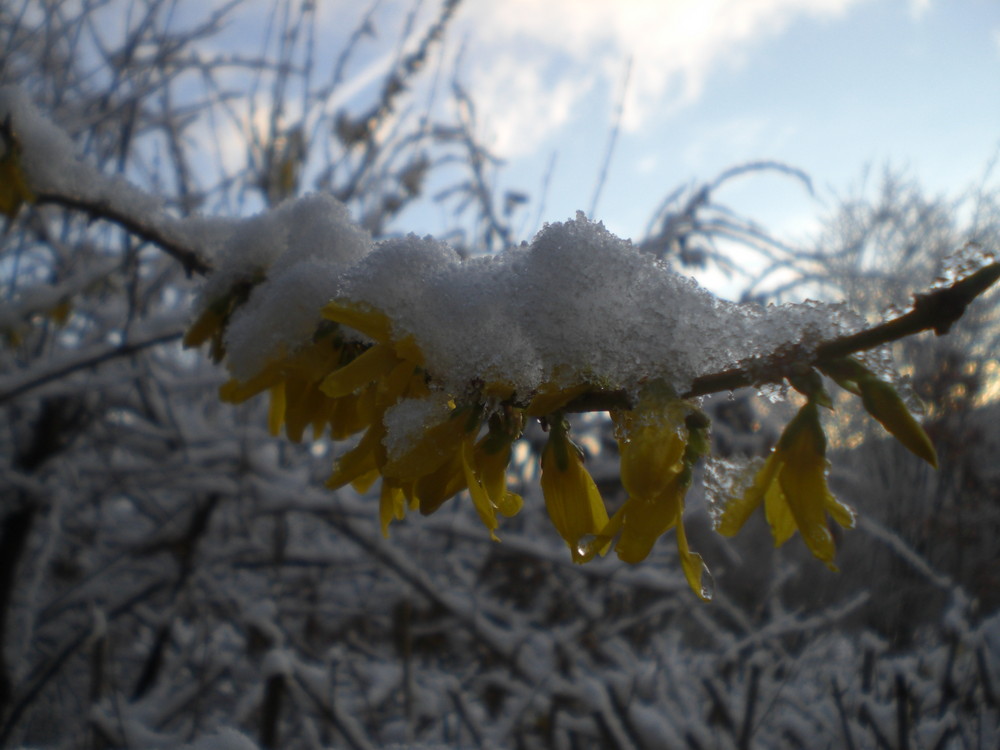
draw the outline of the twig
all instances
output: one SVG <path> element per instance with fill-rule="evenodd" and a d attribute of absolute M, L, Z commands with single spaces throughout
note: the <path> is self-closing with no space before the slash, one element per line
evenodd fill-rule
<path fill-rule="evenodd" d="M 183 331 L 170 331 L 147 339 L 100 347 L 97 351 L 65 361 L 57 362 L 46 371 L 39 374 L 29 373 L 30 377 L 22 378 L 11 377 L 0 380 L 0 404 L 10 401 L 27 392 L 53 381 L 58 380 L 74 372 L 96 366 L 116 358 L 132 355 L 145 349 L 178 340 L 183 336 Z M 15 381 L 5 388 L 1 387 L 12 381 Z"/>
<path fill-rule="evenodd" d="M 620 130 L 630 81 L 633 59 L 630 55 L 626 62 L 622 85 L 621 94 L 616 109 L 614 122 L 610 132 L 607 146 L 595 187 L 588 216 L 592 218 L 595 216 L 597 207 L 601 194 L 606 183 L 609 169 Z"/>
<path fill-rule="evenodd" d="M 744 714 L 738 740 L 738 749 L 743 750 L 749 750 L 754 727 L 754 712 L 757 699 L 761 669 L 758 664 L 753 664 L 750 669 L 749 684 L 746 697 Z"/>
<path fill-rule="evenodd" d="M 909 750 L 909 696 L 905 678 L 902 673 L 897 672 L 895 676 L 896 710 L 897 728 L 897 750 Z"/>
<path fill-rule="evenodd" d="M 139 238 L 157 245 L 166 253 L 181 263 L 187 274 L 205 275 L 212 270 L 211 264 L 194 250 L 172 239 L 163 228 L 146 223 L 136 217 L 118 209 L 109 202 L 49 193 L 39 193 L 36 197 L 36 204 L 51 204 L 83 212 L 94 218 L 105 219 L 121 226 Z"/>
<path fill-rule="evenodd" d="M 969 304 L 989 289 L 1000 277 L 1000 263 L 993 263 L 950 286 L 915 295 L 914 307 L 909 313 L 869 329 L 820 343 L 808 361 L 782 362 L 769 363 L 765 368 L 738 367 L 698 377 L 681 397 L 687 399 L 767 383 L 780 383 L 791 374 L 790 367 L 816 366 L 908 337 L 927 330 L 934 330 L 939 336 L 947 333 L 953 324 L 961 318 Z M 627 392 L 621 389 L 609 390 L 596 389 L 582 394 L 567 405 L 566 412 L 600 411 L 631 408 L 633 405 Z M 767 374 L 762 378 L 760 374 L 762 368 Z"/>
<path fill-rule="evenodd" d="M 16 581 L 15 574 L 30 537 L 30 531 L 39 508 L 33 504 L 9 513 L 0 524 L 0 644 L 7 643 L 6 633 L 8 622 L 8 615 Z M 4 651 L 0 648 L 0 716 L 4 715 L 13 690 L 13 682 Z"/>
<path fill-rule="evenodd" d="M 834 700 L 841 722 L 846 750 L 855 750 L 856 747 L 851 729 L 850 724 L 842 699 L 842 692 L 836 677 L 833 677 L 832 689 Z"/>

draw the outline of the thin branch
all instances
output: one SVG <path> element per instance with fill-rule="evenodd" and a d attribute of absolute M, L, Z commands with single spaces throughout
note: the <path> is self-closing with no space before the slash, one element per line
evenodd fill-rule
<path fill-rule="evenodd" d="M 937 335 L 943 335 L 961 318 L 969 304 L 989 289 L 1000 277 L 1000 263 L 993 263 L 947 287 L 915 295 L 913 309 L 904 315 L 871 328 L 820 343 L 809 361 L 763 361 L 764 368 L 738 367 L 698 377 L 681 397 L 687 399 L 767 383 L 779 383 L 792 374 L 791 370 L 815 366 L 902 339 L 927 330 L 934 330 Z M 570 412 L 601 411 L 633 408 L 627 391 L 620 390 L 597 390 L 584 393 L 569 404 L 565 410 Z"/>
<path fill-rule="evenodd" d="M 29 391 L 78 371 L 99 365 L 116 358 L 129 356 L 145 349 L 178 340 L 183 336 L 183 330 L 173 330 L 165 333 L 161 333 L 136 341 L 129 341 L 115 345 L 110 344 L 85 352 L 83 356 L 74 357 L 68 361 L 64 360 L 53 363 L 48 370 L 41 373 L 29 372 L 27 377 L 9 377 L 0 381 L 0 404 L 6 403 Z"/>
<path fill-rule="evenodd" d="M 630 80 L 633 61 L 631 55 L 626 62 L 622 85 L 621 95 L 616 108 L 613 125 L 610 132 L 607 146 L 595 187 L 588 216 L 592 218 L 595 216 L 597 205 L 606 182 L 616 143 L 620 132 Z"/>
<path fill-rule="evenodd" d="M 213 269 L 211 264 L 195 251 L 170 237 L 164 228 L 147 223 L 136 217 L 120 210 L 107 201 L 99 201 L 48 193 L 41 193 L 36 196 L 36 204 L 51 204 L 83 212 L 94 218 L 105 219 L 121 226 L 139 238 L 157 245 L 166 253 L 180 262 L 189 276 L 193 274 L 204 275 Z"/>
<path fill-rule="evenodd" d="M 810 365 L 841 358 L 911 336 L 927 330 L 934 330 L 939 336 L 947 333 L 955 322 L 960 319 L 971 302 L 990 288 L 1000 277 L 1000 263 L 994 263 L 955 283 L 951 286 L 916 295 L 913 308 L 909 313 L 869 329 L 821 343 L 816 349 Z M 737 368 L 697 378 L 683 397 L 690 398 L 757 384 L 748 369 Z M 777 371 L 766 382 L 780 382 L 790 373 Z"/>

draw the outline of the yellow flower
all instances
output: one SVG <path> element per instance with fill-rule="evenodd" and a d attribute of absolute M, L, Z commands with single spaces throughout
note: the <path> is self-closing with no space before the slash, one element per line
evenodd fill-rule
<path fill-rule="evenodd" d="M 413 485 L 413 493 L 419 509 L 423 515 L 429 515 L 433 513 L 445 502 L 467 487 L 464 468 L 461 453 L 456 451 L 447 461 L 434 471 L 419 478 Z"/>
<path fill-rule="evenodd" d="M 834 571 L 835 543 L 827 522 L 827 513 L 843 527 L 850 528 L 854 526 L 855 519 L 853 510 L 836 499 L 829 490 L 826 477 L 828 462 L 825 457 L 826 442 L 820 422 L 817 403 L 809 401 L 786 427 L 777 445 L 742 498 L 734 499 L 728 504 L 718 522 L 717 531 L 726 536 L 732 536 L 739 531 L 751 513 L 763 502 L 776 547 L 784 544 L 798 529 L 811 552 Z"/>
<path fill-rule="evenodd" d="M 382 440 L 386 431 L 380 420 L 373 422 L 355 447 L 341 456 L 335 463 L 333 472 L 326 482 L 326 486 L 331 489 L 338 489 L 350 483 L 362 482 L 360 486 L 366 489 L 378 475 L 379 467 L 385 463 L 385 449 Z M 362 491 L 356 483 L 355 489 Z"/>
<path fill-rule="evenodd" d="M 504 516 L 511 517 L 519 512 L 523 504 L 523 498 L 507 489 L 507 470 L 512 453 L 512 439 L 509 435 L 497 445 L 492 431 L 476 443 L 472 464 L 475 474 L 485 491 L 492 505 Z"/>
<path fill-rule="evenodd" d="M 936 451 L 927 434 L 913 416 L 892 384 L 882 380 L 855 358 L 846 357 L 821 364 L 823 372 L 833 378 L 841 387 L 861 397 L 864 408 L 891 434 L 908 449 L 937 469 L 938 461 Z"/>
<path fill-rule="evenodd" d="M 506 473 L 512 451 L 511 444 L 520 434 L 522 423 L 519 415 L 509 411 L 502 416 L 498 414 L 490 418 L 490 431 L 476 443 L 470 438 L 463 442 L 461 460 L 466 485 L 481 520 L 490 532 L 493 539 L 499 541 L 494 532 L 498 525 L 496 511 L 509 518 L 519 512 L 523 504 L 521 496 L 507 490 Z"/>
<path fill-rule="evenodd" d="M 403 520 L 407 504 L 404 490 L 396 484 L 384 479 L 381 486 L 379 514 L 382 536 L 388 538 L 389 534 L 388 527 L 393 520 Z"/>
<path fill-rule="evenodd" d="M 689 550 L 682 520 L 685 496 L 691 480 L 691 468 L 702 451 L 703 439 L 693 440 L 688 424 L 690 415 L 698 413 L 689 405 L 676 398 L 669 387 L 654 383 L 646 387 L 635 410 L 613 413 L 620 450 L 622 484 L 628 494 L 625 502 L 591 544 L 588 556 L 620 534 L 615 549 L 620 559 L 633 565 L 645 559 L 660 536 L 676 526 L 678 550 L 683 570 L 690 587 L 700 598 L 711 599 L 710 577 L 701 557 Z M 696 419 L 691 425 L 695 432 L 707 429 Z"/>
<path fill-rule="evenodd" d="M 461 453 L 461 461 L 465 480 L 474 506 L 483 524 L 489 530 L 491 538 L 495 541 L 499 541 L 495 531 L 498 526 L 495 509 L 488 492 L 481 482 L 474 468 L 474 435 L 462 442 Z"/>
<path fill-rule="evenodd" d="M 648 499 L 656 498 L 683 468 L 682 460 L 687 445 L 688 433 L 684 419 L 689 408 L 677 399 L 671 398 L 641 397 L 636 410 L 612 412 L 619 445 L 622 483 L 629 496 Z"/>
<path fill-rule="evenodd" d="M 264 391 L 268 391 L 270 395 L 269 428 L 271 434 L 278 435 L 283 425 L 289 440 L 301 442 L 306 427 L 311 425 L 316 439 L 320 436 L 328 423 L 334 422 L 343 413 L 353 418 L 348 421 L 349 431 L 334 429 L 334 437 L 345 437 L 367 427 L 370 422 L 356 420 L 358 398 L 353 394 L 340 398 L 331 398 L 321 390 L 321 385 L 331 369 L 337 366 L 344 353 L 342 346 L 337 344 L 328 335 L 316 339 L 292 354 L 270 362 L 255 375 L 246 381 L 230 380 L 220 388 L 220 399 L 233 403 L 241 403 Z M 344 400 L 346 411 L 338 406 Z"/>
<path fill-rule="evenodd" d="M 590 559 L 587 548 L 581 544 L 586 537 L 599 534 L 609 521 L 607 512 L 597 487 L 592 478 L 584 467 L 582 456 L 577 446 L 567 436 L 568 424 L 559 416 L 550 428 L 549 438 L 541 457 L 541 485 L 548 513 L 553 524 L 570 549 L 574 562 L 581 563 Z"/>
<path fill-rule="evenodd" d="M 400 455 L 389 458 L 380 468 L 383 476 L 402 484 L 413 482 L 437 470 L 463 449 L 463 443 L 470 434 L 474 439 L 481 423 L 478 415 L 473 409 L 463 408 L 451 408 L 436 424 L 426 427 L 418 440 Z"/>
<path fill-rule="evenodd" d="M 476 439 L 482 425 L 481 406 L 455 408 L 439 423 L 426 429 L 418 442 L 403 454 L 387 462 L 380 470 L 385 478 L 402 486 L 411 502 L 425 514 L 430 514 L 448 499 L 464 489 L 468 490 L 478 515 L 494 540 L 498 540 L 495 532 L 498 527 L 496 512 L 509 516 L 519 512 L 522 498 L 506 489 L 506 469 L 510 459 L 512 442 L 520 433 L 520 420 L 513 418 L 491 418 L 490 430 L 478 443 Z"/>

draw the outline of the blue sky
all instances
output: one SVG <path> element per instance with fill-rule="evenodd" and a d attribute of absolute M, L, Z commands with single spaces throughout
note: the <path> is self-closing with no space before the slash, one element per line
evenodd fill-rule
<path fill-rule="evenodd" d="M 545 214 L 557 219 L 589 206 L 630 57 L 633 65 L 624 101 L 623 126 L 597 213 L 616 233 L 640 234 L 660 197 L 682 181 L 708 179 L 734 163 L 764 158 L 782 160 L 807 171 L 815 182 L 820 201 L 848 192 L 860 179 L 864 165 L 904 167 L 932 191 L 954 192 L 977 179 L 1000 145 L 1000 4 L 993 0 L 867 0 L 692 2 L 680 1 L 602 3 L 574 0 L 547 4 L 554 19 L 560 11 L 579 16 L 569 31 L 550 18 L 532 19 L 529 2 L 492 4 L 512 15 L 506 26 L 495 20 L 502 10 L 464 15 L 466 76 L 486 124 L 484 134 L 509 161 L 505 178 L 537 195 L 552 153 L 557 158 Z M 824 208 L 792 183 L 776 177 L 752 177 L 735 184 L 722 196 L 769 225 L 794 232 Z M 516 62 L 521 71 L 518 83 L 494 80 Z M 628 14 L 631 5 L 638 20 L 614 20 L 614 14 Z"/>
<path fill-rule="evenodd" d="M 794 182 L 775 176 L 748 177 L 733 183 L 718 196 L 744 214 L 789 237 L 804 238 L 823 214 L 860 184 L 864 168 L 902 167 L 933 193 L 953 194 L 979 179 L 1000 146 L 1000 4 L 994 0 L 631 0 L 616 3 L 585 0 L 508 0 L 497 4 L 473 0 L 462 7 L 447 44 L 462 51 L 461 77 L 476 100 L 483 138 L 507 162 L 500 186 L 526 189 L 536 200 L 553 154 L 556 164 L 544 206 L 547 220 L 559 220 L 588 209 L 619 101 L 624 101 L 622 127 L 596 216 L 622 236 L 639 236 L 661 198 L 680 183 L 708 180 L 727 167 L 750 160 L 776 159 L 807 171 L 818 189 L 812 198 Z M 434 231 L 435 216 L 408 216 L 416 231 Z M 623 80 L 630 59 L 631 71 L 623 99 Z"/>
<path fill-rule="evenodd" d="M 557 222 L 589 209 L 619 103 L 623 103 L 622 126 L 595 216 L 620 236 L 641 237 L 656 206 L 678 185 L 711 180 L 722 170 L 746 161 L 775 159 L 808 172 L 817 190 L 811 197 L 796 182 L 774 175 L 749 176 L 729 184 L 716 198 L 789 240 L 804 243 L 841 198 L 859 189 L 866 166 L 876 176 L 888 165 L 919 181 L 930 194 L 954 195 L 981 178 L 988 163 L 1000 150 L 1000 0 L 502 0 L 465 0 L 432 60 L 439 108 L 450 106 L 446 87 L 454 69 L 476 103 L 480 140 L 506 161 L 497 188 L 528 191 L 533 202 L 517 229 L 526 240 L 539 228 L 536 221 L 546 171 L 555 163 L 541 219 Z M 416 6 L 413 40 L 435 16 L 441 0 L 380 0 L 374 18 L 375 35 L 363 43 L 329 112 L 350 101 L 359 111 L 378 94 L 378 82 L 399 57 L 395 42 Z M 369 6 L 346 0 L 320 0 L 320 57 L 334 58 Z M 439 234 L 453 223 L 447 208 L 403 212 L 397 230 Z M 258 38 L 272 6 L 268 0 L 244 4 L 228 31 L 235 38 Z M 417 110 L 426 105 L 427 92 L 413 92 Z M 231 159 L 241 161 L 245 153 L 237 147 Z M 1000 166 L 992 181 L 1000 184 Z"/>

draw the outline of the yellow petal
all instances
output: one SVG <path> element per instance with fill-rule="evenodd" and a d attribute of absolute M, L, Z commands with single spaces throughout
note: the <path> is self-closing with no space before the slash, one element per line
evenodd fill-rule
<path fill-rule="evenodd" d="M 935 468 L 939 467 L 936 451 L 925 431 L 912 415 L 892 385 L 871 375 L 858 381 L 864 407 L 889 432 L 909 450 Z"/>
<path fill-rule="evenodd" d="M 507 492 L 506 472 L 509 464 L 511 453 L 511 448 L 509 443 L 491 452 L 488 448 L 493 447 L 490 441 L 491 436 L 487 433 L 476 445 L 473 460 L 476 475 L 487 493 L 492 503 L 498 506 Z"/>
<path fill-rule="evenodd" d="M 334 371 L 324 379 L 320 387 L 327 396 L 334 398 L 348 395 L 379 379 L 391 371 L 398 361 L 394 352 L 390 346 L 382 344 L 376 344 L 346 365 Z"/>
<path fill-rule="evenodd" d="M 734 536 L 742 527 L 751 515 L 760 505 L 764 500 L 769 488 L 775 480 L 778 461 L 773 451 L 758 472 L 752 485 L 746 489 L 741 498 L 730 498 L 716 524 L 716 530 L 721 534 L 728 537 Z"/>
<path fill-rule="evenodd" d="M 623 561 L 635 565 L 647 557 L 656 541 L 675 524 L 680 514 L 680 506 L 679 499 L 683 497 L 683 492 L 678 493 L 674 487 L 652 500 L 630 497 L 626 501 L 621 535 L 615 547 L 616 554 Z"/>
<path fill-rule="evenodd" d="M 424 430 L 419 440 L 400 456 L 390 457 L 382 468 L 384 476 L 400 482 L 414 481 L 436 470 L 461 451 L 463 440 L 467 433 L 467 415 L 453 410 L 437 424 Z"/>
<path fill-rule="evenodd" d="M 381 488 L 379 514 L 382 534 L 384 538 L 389 536 L 389 525 L 394 520 L 401 520 L 405 517 L 406 501 L 405 495 L 400 487 L 389 482 L 384 481 Z"/>
<path fill-rule="evenodd" d="M 456 451 L 443 465 L 433 472 L 421 477 L 414 485 L 414 493 L 419 503 L 420 512 L 425 515 L 429 515 L 436 511 L 444 502 L 453 497 L 459 492 L 466 488 L 465 474 L 460 455 Z"/>
<path fill-rule="evenodd" d="M 603 556 L 610 550 L 612 541 L 621 532 L 625 517 L 626 504 L 623 504 L 615 513 L 598 533 L 591 538 L 582 548 L 580 558 L 577 562 L 583 563 L 589 561 L 599 554 Z"/>
<path fill-rule="evenodd" d="M 389 343 L 391 334 L 391 323 L 386 315 L 364 304 L 342 300 L 328 303 L 321 311 L 322 317 L 349 327 L 380 343 Z"/>
<path fill-rule="evenodd" d="M 378 382 L 375 395 L 375 410 L 384 411 L 396 403 L 405 395 L 407 395 L 414 380 L 415 370 L 415 365 L 411 361 L 401 360 Z"/>
<path fill-rule="evenodd" d="M 844 528 L 854 528 L 856 524 L 856 514 L 853 508 L 841 502 L 831 493 L 827 493 L 824 503 L 826 510 L 837 523 Z"/>
<path fill-rule="evenodd" d="M 375 468 L 357 477 L 350 481 L 350 485 L 357 493 L 362 494 L 366 493 L 381 476 L 379 470 Z"/>
<path fill-rule="evenodd" d="M 331 489 L 337 489 L 377 469 L 376 454 L 383 432 L 381 425 L 372 425 L 354 448 L 343 455 L 335 463 L 334 471 L 326 482 L 326 486 Z"/>
<path fill-rule="evenodd" d="M 374 394 L 368 391 L 364 391 L 360 393 L 341 397 L 333 400 L 333 405 L 329 409 L 329 420 L 331 428 L 331 436 L 333 440 L 342 440 L 369 427 L 373 417 L 369 402 L 373 401 Z"/>
<path fill-rule="evenodd" d="M 199 346 L 213 336 L 220 328 L 222 324 L 222 317 L 210 306 L 204 310 L 187 330 L 182 342 L 184 348 L 193 348 Z"/>
<path fill-rule="evenodd" d="M 702 558 L 699 554 L 691 552 L 689 548 L 682 520 L 678 518 L 676 535 L 680 560 L 687 581 L 691 589 L 704 601 L 710 601 L 713 596 L 714 582 Z"/>
<path fill-rule="evenodd" d="M 300 443 L 306 427 L 311 424 L 315 426 L 317 415 L 323 411 L 328 400 L 318 389 L 314 382 L 299 376 L 287 378 L 285 385 L 286 399 L 285 426 L 285 432 L 290 441 Z"/>
<path fill-rule="evenodd" d="M 656 414 L 627 412 L 617 414 L 622 484 L 630 496 L 651 500 L 659 496 L 672 481 L 681 468 L 680 464 L 686 445 L 686 432 L 682 424 L 675 424 L 668 414 L 661 412 Z"/>
<path fill-rule="evenodd" d="M 583 562 L 586 554 L 579 544 L 586 536 L 598 534 L 608 522 L 608 515 L 597 486 L 583 465 L 582 459 L 566 436 L 565 430 L 553 425 L 541 461 L 542 472 L 540 481 L 548 513 L 553 524 L 570 549 L 574 562 Z"/>
<path fill-rule="evenodd" d="M 832 563 L 836 550 L 834 541 L 829 529 L 825 512 L 826 498 L 829 494 L 825 476 L 825 459 L 807 460 L 807 456 L 797 456 L 789 455 L 788 460 L 783 466 L 779 475 L 779 480 L 787 505 L 806 544 L 816 557 L 828 563 Z"/>
<path fill-rule="evenodd" d="M 411 334 L 393 342 L 393 346 L 396 352 L 398 357 L 409 361 L 418 366 L 424 366 L 424 361 L 423 352 L 419 347 L 415 339 Z"/>
<path fill-rule="evenodd" d="M 273 437 L 279 435 L 285 418 L 286 400 L 286 395 L 285 382 L 281 381 L 270 388 L 270 404 L 268 424 L 270 433 Z"/>
<path fill-rule="evenodd" d="M 780 483 L 776 480 L 770 484 L 765 493 L 765 515 L 771 530 L 772 535 L 776 547 L 780 547 L 791 538 L 797 528 L 796 521 L 787 502 Z"/>
<path fill-rule="evenodd" d="M 233 378 L 220 386 L 219 393 L 220 400 L 227 403 L 240 404 L 266 390 L 283 380 L 285 376 L 282 367 L 279 363 L 270 363 L 261 372 L 246 381 L 239 381 Z"/>
<path fill-rule="evenodd" d="M 334 345 L 330 338 L 325 337 L 316 340 L 298 350 L 292 358 L 292 366 L 307 382 L 318 382 L 339 365 L 344 352 L 341 348 Z"/>
<path fill-rule="evenodd" d="M 488 529 L 493 540 L 500 541 L 495 533 L 498 523 L 493 505 L 486 490 L 482 486 L 477 478 L 473 469 L 473 461 L 474 449 L 473 442 L 475 435 L 462 441 L 461 454 L 463 471 L 469 492 L 478 515 L 483 524 Z"/>

